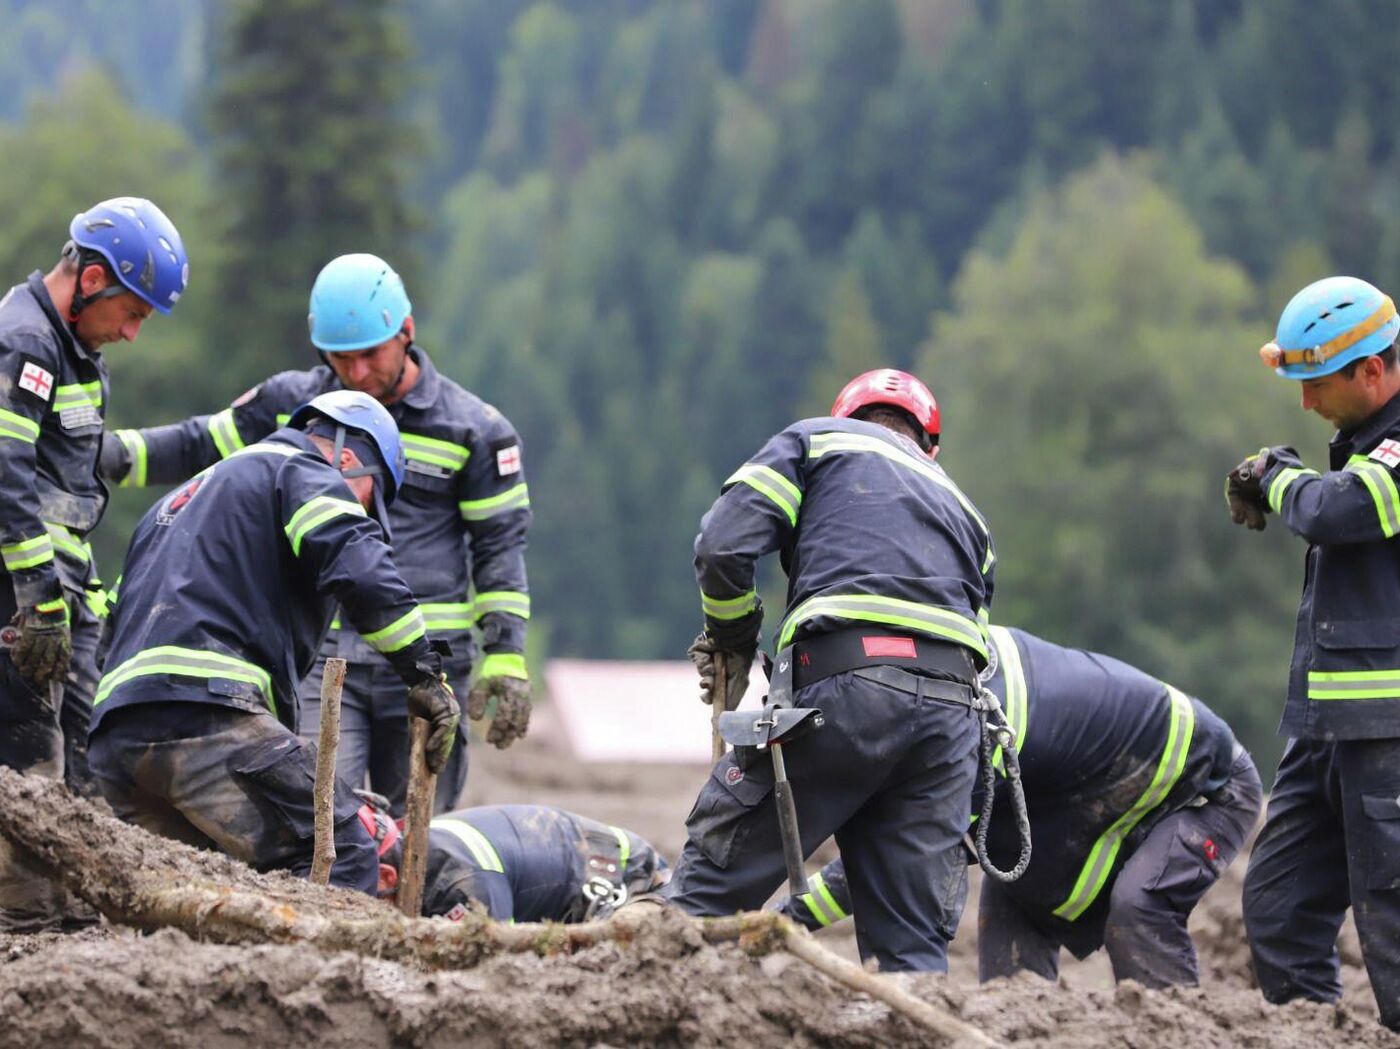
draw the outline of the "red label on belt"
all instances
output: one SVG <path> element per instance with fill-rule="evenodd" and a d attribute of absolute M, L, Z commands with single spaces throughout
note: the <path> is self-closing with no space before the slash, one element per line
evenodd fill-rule
<path fill-rule="evenodd" d="M 872 658 L 892 657 L 913 659 L 918 657 L 914 639 L 908 637 L 886 636 L 881 637 L 867 636 L 862 638 L 865 656 Z"/>

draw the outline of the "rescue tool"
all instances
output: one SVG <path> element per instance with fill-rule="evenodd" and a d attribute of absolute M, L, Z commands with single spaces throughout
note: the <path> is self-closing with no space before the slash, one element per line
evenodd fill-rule
<path fill-rule="evenodd" d="M 808 892 L 795 801 L 786 771 L 783 746 L 807 731 L 821 727 L 825 723 L 819 708 L 794 708 L 792 685 L 792 648 L 781 651 L 770 672 L 770 689 L 762 711 L 731 711 L 718 716 L 718 728 L 723 740 L 736 748 L 745 747 L 770 751 L 774 775 L 774 799 L 777 811 L 790 892 L 799 895 Z M 765 670 L 769 661 L 765 654 Z"/>

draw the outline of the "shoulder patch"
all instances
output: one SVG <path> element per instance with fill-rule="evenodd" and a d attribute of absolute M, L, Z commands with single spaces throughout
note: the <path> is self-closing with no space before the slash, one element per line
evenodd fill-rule
<path fill-rule="evenodd" d="M 52 400 L 55 383 L 54 373 L 42 362 L 35 358 L 27 355 L 22 355 L 20 359 L 20 370 L 16 378 L 18 389 L 26 392 L 40 403 L 47 404 Z"/>
<path fill-rule="evenodd" d="M 1380 462 L 1389 467 L 1394 468 L 1400 465 L 1400 442 L 1392 439 L 1386 439 L 1369 453 L 1369 458 Z"/>
<path fill-rule="evenodd" d="M 519 444 L 516 438 L 512 437 L 492 442 L 490 447 L 494 453 L 497 472 L 499 477 L 504 477 L 520 473 L 522 468 L 522 464 Z"/>
<path fill-rule="evenodd" d="M 231 403 L 231 408 L 239 408 L 249 403 L 257 397 L 262 388 L 262 384 L 258 384 L 244 392 Z"/>

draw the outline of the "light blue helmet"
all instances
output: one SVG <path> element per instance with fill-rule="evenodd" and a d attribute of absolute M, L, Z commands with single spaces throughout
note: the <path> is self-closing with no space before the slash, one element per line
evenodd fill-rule
<path fill-rule="evenodd" d="M 383 259 L 371 254 L 347 254 L 335 258 L 321 270 L 311 292 L 308 318 L 312 343 L 320 350 L 333 353 L 357 351 L 377 346 L 399 333 L 412 308 L 401 278 Z"/>
<path fill-rule="evenodd" d="M 1326 376 L 1361 358 L 1379 353 L 1394 344 L 1400 331 L 1400 317 L 1391 298 L 1364 280 L 1346 276 L 1334 276 L 1309 284 L 1292 298 L 1280 315 L 1275 340 L 1262 347 L 1260 357 L 1281 376 L 1300 380 Z"/>
<path fill-rule="evenodd" d="M 319 416 L 339 424 L 347 431 L 355 431 L 369 439 L 380 461 L 379 466 L 371 466 L 344 472 L 346 477 L 376 475 L 382 478 L 383 501 L 385 506 L 392 503 L 403 481 L 405 469 L 405 459 L 398 427 L 386 408 L 369 395 L 358 391 L 338 390 L 319 395 L 296 409 L 288 419 L 288 427 L 305 430 Z M 337 432 L 337 452 L 345 438 Z"/>

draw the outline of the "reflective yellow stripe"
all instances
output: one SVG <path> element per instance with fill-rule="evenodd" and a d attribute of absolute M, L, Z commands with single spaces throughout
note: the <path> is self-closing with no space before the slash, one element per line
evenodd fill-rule
<path fill-rule="evenodd" d="M 1383 464 L 1365 456 L 1353 456 L 1344 470 L 1359 476 L 1369 492 L 1376 508 L 1382 533 L 1388 539 L 1400 532 L 1400 496 L 1390 469 Z"/>
<path fill-rule="evenodd" d="M 877 454 L 916 472 L 953 495 L 964 509 L 974 520 L 985 535 L 989 535 L 989 528 L 980 513 L 945 472 L 928 458 L 916 458 L 910 453 L 877 437 L 861 434 L 831 432 L 814 434 L 810 442 L 809 458 L 814 459 L 833 452 L 849 451 Z"/>
<path fill-rule="evenodd" d="M 1400 699 L 1400 669 L 1374 669 L 1358 671 L 1310 671 L 1308 675 L 1308 699 L 1313 700 L 1343 700 Z"/>
<path fill-rule="evenodd" d="M 725 488 L 738 483 L 745 484 L 767 497 L 783 511 L 790 524 L 795 527 L 802 500 L 802 492 L 796 485 L 777 471 L 763 464 L 747 463 L 742 466 L 723 483 Z"/>
<path fill-rule="evenodd" d="M 0 409 L 0 437 L 4 437 L 23 441 L 27 443 L 35 443 L 40 433 L 40 424 L 21 415 L 5 409 Z"/>
<path fill-rule="evenodd" d="M 469 521 L 480 521 L 507 512 L 528 507 L 530 503 L 527 484 L 523 482 L 502 493 L 485 499 L 463 501 L 458 504 L 463 518 Z"/>
<path fill-rule="evenodd" d="M 237 428 L 232 407 L 210 416 L 208 423 L 209 431 L 221 458 L 225 459 L 245 446 Z"/>
<path fill-rule="evenodd" d="M 63 525 L 49 522 L 45 522 L 45 527 L 50 538 L 56 548 L 84 565 L 91 562 L 91 551 L 89 546 Z"/>
<path fill-rule="evenodd" d="M 430 828 L 444 831 L 453 835 L 465 844 L 481 870 L 504 873 L 503 865 L 497 852 L 489 840 L 477 829 L 459 819 L 439 817 L 430 821 Z"/>
<path fill-rule="evenodd" d="M 531 610 L 530 598 L 527 593 L 506 591 L 477 593 L 475 603 L 475 613 L 478 620 L 490 613 L 510 613 L 528 621 Z"/>
<path fill-rule="evenodd" d="M 528 671 L 523 655 L 518 653 L 503 652 L 486 654 L 479 668 L 479 678 L 483 680 L 493 677 L 511 677 L 528 681 Z"/>
<path fill-rule="evenodd" d="M 270 674 L 260 667 L 240 659 L 216 652 L 172 646 L 161 646 L 141 651 L 104 675 L 99 683 L 94 699 L 94 706 L 104 701 L 115 688 L 140 677 L 164 674 L 210 680 L 219 679 L 240 681 L 258 686 L 269 708 L 275 715 L 276 709 Z"/>
<path fill-rule="evenodd" d="M 905 600 L 873 595 L 851 594 L 847 595 L 822 595 L 803 602 L 788 616 L 779 634 L 778 648 L 787 647 L 800 624 L 816 617 L 825 616 L 861 621 L 882 623 L 906 628 L 964 645 L 979 653 L 985 661 L 987 654 L 985 637 L 982 627 L 976 620 L 950 610 Z"/>
<path fill-rule="evenodd" d="M 720 599 L 712 597 L 701 592 L 703 613 L 716 620 L 735 620 L 750 614 L 759 606 L 756 591 L 752 590 L 735 598 Z"/>
<path fill-rule="evenodd" d="M 1171 708 L 1168 736 L 1151 783 L 1130 809 L 1121 816 L 1096 841 L 1070 895 L 1053 913 L 1069 921 L 1074 921 L 1092 905 L 1106 883 L 1124 840 L 1143 818 L 1166 799 L 1183 771 L 1193 735 L 1195 715 L 1190 700 L 1171 686 L 1166 686 Z"/>
<path fill-rule="evenodd" d="M 88 383 L 64 385 L 55 388 L 52 408 L 54 412 L 83 407 L 90 407 L 98 411 L 103 403 L 100 380 Z"/>
<path fill-rule="evenodd" d="M 631 845 L 629 836 L 623 829 L 609 824 L 609 828 L 613 833 L 619 845 L 619 879 L 625 879 L 625 872 L 630 856 Z"/>
<path fill-rule="evenodd" d="M 12 544 L 0 546 L 0 557 L 7 571 L 14 572 L 32 568 L 53 560 L 54 554 L 53 544 L 49 535 L 46 533 L 41 535 Z"/>
<path fill-rule="evenodd" d="M 419 606 L 427 631 L 467 630 L 475 624 L 472 601 L 458 602 L 424 603 Z M 332 624 L 332 628 L 338 628 L 338 622 Z"/>
<path fill-rule="evenodd" d="M 147 480 L 148 454 L 145 439 L 139 431 L 128 429 L 115 431 L 115 435 L 127 449 L 131 462 L 131 466 L 125 478 L 119 483 L 119 487 L 145 487 Z"/>
<path fill-rule="evenodd" d="M 991 626 L 989 630 L 990 639 L 996 650 L 999 665 L 1003 674 L 1004 689 L 1003 706 L 1006 719 L 1013 732 L 1016 749 L 1020 751 L 1026 737 L 1028 721 L 1028 691 L 1019 649 L 1009 631 L 1005 627 Z M 1003 769 L 1002 747 L 998 746 L 994 751 L 993 763 L 996 768 Z"/>
<path fill-rule="evenodd" d="M 1274 513 L 1281 513 L 1281 505 L 1288 488 L 1299 478 L 1306 475 L 1317 477 L 1316 471 L 1300 468 L 1285 468 L 1278 473 L 1270 484 L 1267 495 L 1267 500 Z"/>
<path fill-rule="evenodd" d="M 396 652 L 425 636 L 426 630 L 424 618 L 420 609 L 415 607 L 407 613 L 381 629 L 362 635 L 363 640 L 380 652 L 386 654 Z"/>
<path fill-rule="evenodd" d="M 821 872 L 817 872 L 808 879 L 809 891 L 800 897 L 812 915 L 823 928 L 849 916 L 838 904 L 826 883 Z"/>
<path fill-rule="evenodd" d="M 444 440 L 401 432 L 400 437 L 406 459 L 419 461 L 446 468 L 454 472 L 459 471 L 466 465 L 471 453 L 467 448 Z"/>
<path fill-rule="evenodd" d="M 324 523 L 341 515 L 366 516 L 365 510 L 359 503 L 328 496 L 318 496 L 309 500 L 296 510 L 284 529 L 295 555 L 299 556 L 300 545 L 307 534 Z"/>

